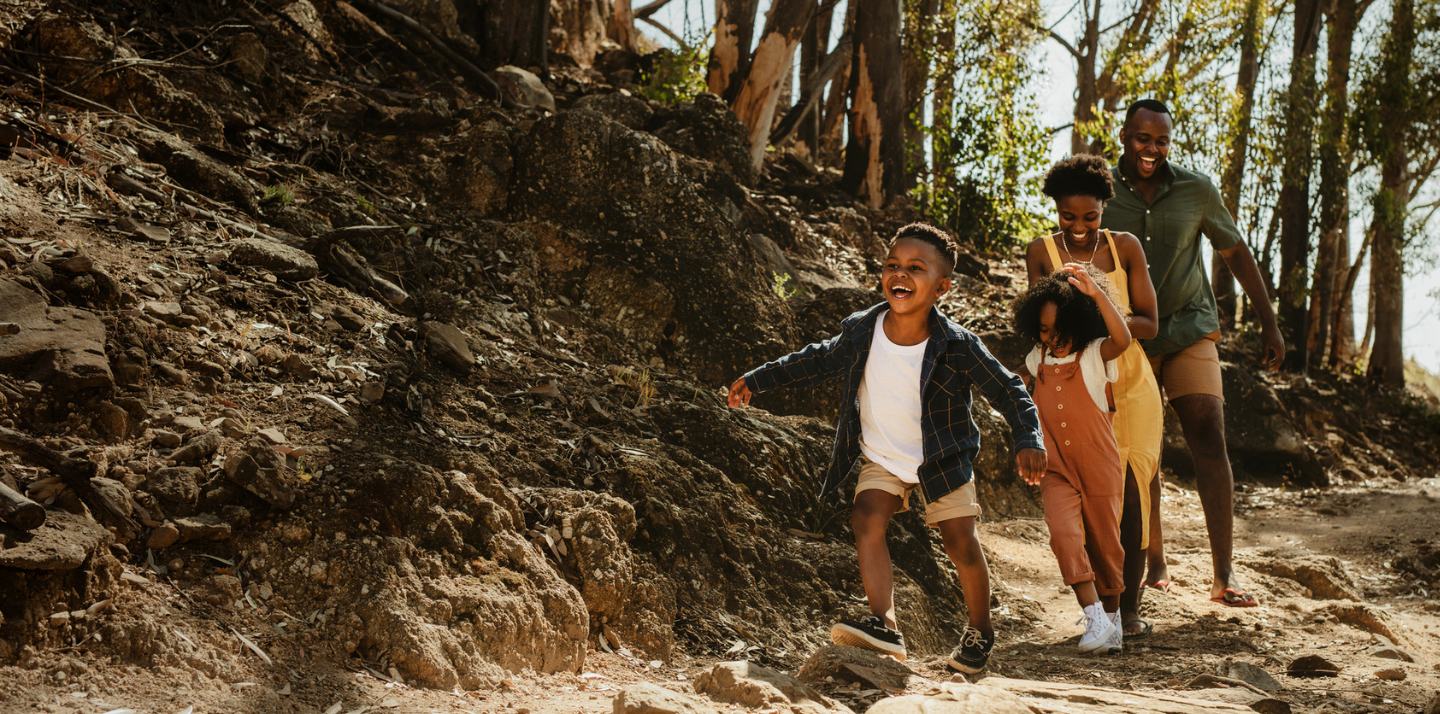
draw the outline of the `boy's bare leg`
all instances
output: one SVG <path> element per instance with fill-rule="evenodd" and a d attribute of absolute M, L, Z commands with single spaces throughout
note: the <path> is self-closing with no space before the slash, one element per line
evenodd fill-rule
<path fill-rule="evenodd" d="M 1169 581 L 1168 570 L 1164 555 L 1161 513 L 1162 475 L 1157 472 L 1150 482 L 1150 526 L 1149 541 L 1147 547 L 1148 563 L 1147 567 L 1148 573 L 1144 581 L 1147 584 L 1156 584 Z"/>
<path fill-rule="evenodd" d="M 987 638 L 993 638 L 994 631 L 990 615 L 990 582 L 987 563 L 975 532 L 975 518 L 971 516 L 945 520 L 938 523 L 945 550 L 957 570 L 959 582 L 968 614 L 969 624 Z"/>
<path fill-rule="evenodd" d="M 1142 518 L 1140 513 L 1139 488 L 1133 470 L 1127 467 L 1123 510 L 1120 526 L 1120 534 L 1124 557 L 1122 576 L 1125 590 L 1119 598 L 1119 607 L 1123 624 L 1128 624 L 1140 619 L 1139 610 L 1141 595 L 1141 581 L 1145 573 L 1147 550 L 1141 548 L 1142 535 Z M 1128 634 L 1132 634 L 1139 629 L 1134 628 Z M 1107 611 L 1115 611 L 1107 606 Z"/>
<path fill-rule="evenodd" d="M 858 565 L 871 612 L 882 619 L 887 628 L 896 629 L 895 612 L 893 598 L 893 571 L 885 536 L 890 519 L 903 503 L 901 497 L 879 490 L 871 489 L 857 493 L 852 510 L 852 527 L 855 533 Z"/>

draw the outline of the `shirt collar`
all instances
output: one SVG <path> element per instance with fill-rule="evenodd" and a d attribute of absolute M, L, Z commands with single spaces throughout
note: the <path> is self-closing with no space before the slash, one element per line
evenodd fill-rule
<path fill-rule="evenodd" d="M 1177 175 L 1168 157 L 1163 164 L 1159 167 L 1160 179 L 1154 198 L 1157 199 L 1169 191 L 1174 185 Z M 1112 175 L 1115 180 L 1133 191 L 1132 182 L 1125 176 L 1119 163 L 1112 167 Z"/>

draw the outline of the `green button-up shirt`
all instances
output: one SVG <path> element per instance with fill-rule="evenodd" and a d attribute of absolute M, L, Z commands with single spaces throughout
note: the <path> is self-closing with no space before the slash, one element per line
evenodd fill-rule
<path fill-rule="evenodd" d="M 1111 168 L 1117 195 L 1106 204 L 1101 227 L 1118 232 L 1130 232 L 1138 237 L 1144 249 L 1157 296 L 1159 326 L 1156 338 L 1142 341 L 1147 354 L 1154 356 L 1164 355 L 1187 347 L 1220 328 L 1215 299 L 1202 253 L 1200 239 L 1203 233 L 1215 251 L 1227 250 L 1243 240 L 1217 189 L 1206 175 L 1175 167 L 1168 160 L 1160 168 L 1161 182 L 1151 203 L 1146 204 L 1117 166 Z"/>

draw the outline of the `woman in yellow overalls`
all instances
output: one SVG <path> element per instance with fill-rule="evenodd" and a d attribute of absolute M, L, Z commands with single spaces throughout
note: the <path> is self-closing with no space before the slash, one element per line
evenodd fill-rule
<path fill-rule="evenodd" d="M 1102 156 L 1078 155 L 1059 162 L 1047 172 L 1042 191 L 1056 202 L 1058 233 L 1033 240 L 1028 246 L 1026 260 L 1030 282 L 1051 274 L 1067 263 L 1079 263 L 1092 273 L 1104 274 L 1114 288 L 1113 300 L 1127 319 L 1129 330 L 1135 339 L 1118 359 L 1119 379 L 1112 386 L 1116 410 L 1113 427 L 1122 463 L 1127 464 L 1125 498 L 1120 527 L 1125 556 L 1123 576 L 1126 589 L 1120 604 L 1124 636 L 1131 639 L 1149 634 L 1152 624 L 1139 617 L 1140 585 L 1146 566 L 1147 551 L 1152 539 L 1159 553 L 1159 481 L 1157 474 L 1163 424 L 1163 409 L 1157 383 L 1139 340 L 1154 337 L 1158 328 L 1156 296 L 1141 243 L 1134 235 L 1099 229 L 1105 202 L 1114 196 L 1112 173 Z"/>

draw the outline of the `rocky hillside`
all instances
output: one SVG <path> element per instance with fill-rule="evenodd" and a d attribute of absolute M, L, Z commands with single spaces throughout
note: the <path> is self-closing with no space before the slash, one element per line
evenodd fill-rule
<path fill-rule="evenodd" d="M 726 410 L 719 389 L 745 369 L 830 333 L 839 318 L 879 300 L 871 290 L 889 233 L 915 216 L 902 205 L 871 212 L 834 188 L 839 172 L 778 152 L 759 177 L 747 168 L 743 128 L 713 95 L 669 107 L 636 96 L 635 58 L 609 51 L 584 68 L 560 56 L 544 80 L 519 67 L 494 70 L 510 99 L 502 107 L 428 40 L 363 4 L 333 0 L 233 3 L 0 1 L 0 418 L 0 665 L 37 687 L 124 676 L 132 667 L 215 688 L 316 662 L 403 685 L 465 692 L 514 688 L 516 673 L 579 673 L 600 652 L 644 664 L 723 655 L 794 670 L 824 641 L 823 623 L 864 609 L 843 497 L 815 497 L 833 431 L 834 390 L 760 397 L 752 409 Z M 1373 395 L 1344 378 L 1289 381 L 1253 373 L 1244 335 L 1229 343 L 1232 455 L 1255 488 L 1431 477 L 1438 432 L 1421 404 L 1403 395 Z M 919 518 L 905 514 L 892 536 L 906 636 L 916 654 L 947 653 L 961 621 L 954 573 Z M 1003 329 L 1003 306 L 1021 273 L 1014 256 L 964 257 L 947 309 L 1014 364 L 1025 348 Z M 1030 528 L 1039 506 L 1012 472 L 1004 422 L 981 406 L 985 445 L 977 466 L 987 512 Z M 995 605 L 1002 633 L 1016 637 L 1035 630 L 1039 606 L 1008 571 L 995 569 Z M 420 1 L 396 4 L 450 38 L 443 13 Z M 1184 443 L 1168 443 L 1167 462 L 1183 477 Z M 1412 566 L 1434 583 L 1435 566 L 1416 550 Z"/>

